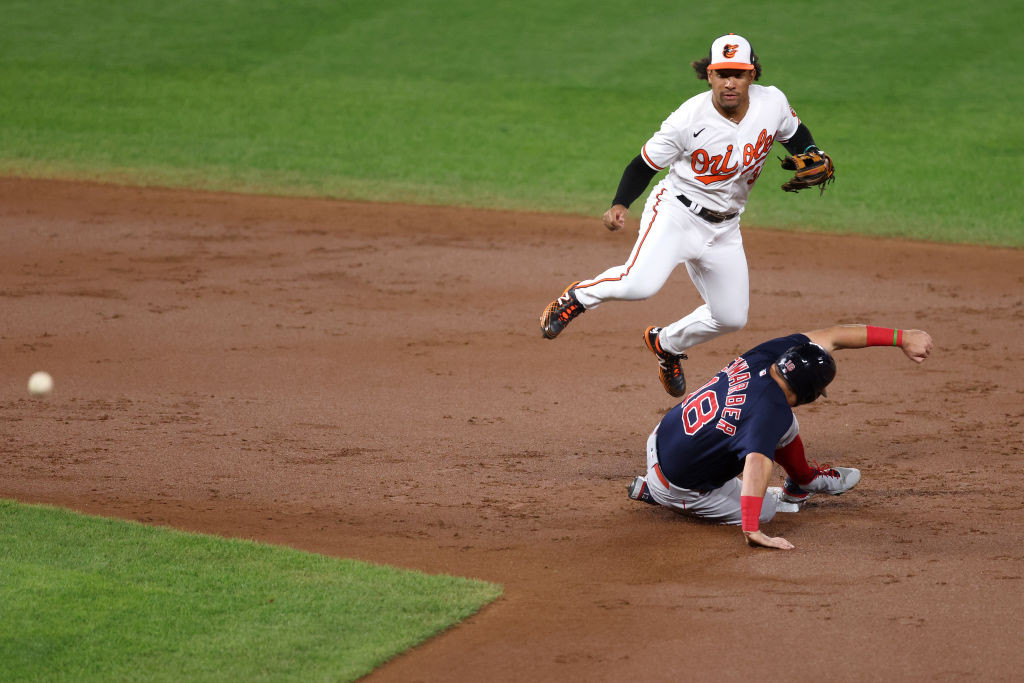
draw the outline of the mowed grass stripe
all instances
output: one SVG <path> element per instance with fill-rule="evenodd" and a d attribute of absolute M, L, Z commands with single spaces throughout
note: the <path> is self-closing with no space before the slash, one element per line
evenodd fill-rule
<path fill-rule="evenodd" d="M 746 223 L 997 244 L 1024 245 L 1019 226 L 1024 137 L 1016 112 L 1024 94 L 992 82 L 992 70 L 1018 62 L 1024 51 L 1014 31 L 1024 22 L 1024 4 L 1008 0 L 969 5 L 948 0 L 794 6 L 781 0 L 737 2 L 725 18 L 719 8 L 656 1 L 630 8 L 572 1 L 475 3 L 468 0 L 349 2 L 271 2 L 116 0 L 107 3 L 42 1 L 9 3 L 0 32 L 0 172 L 75 176 L 220 189 L 563 211 L 599 215 L 609 202 L 624 164 L 677 105 L 703 88 L 687 66 L 718 34 L 733 31 L 750 37 L 766 68 L 763 82 L 781 87 L 821 144 L 837 161 L 838 181 L 821 202 L 811 193 L 788 195 L 777 189 L 787 175 L 770 163 L 751 199 Z"/>
<path fill-rule="evenodd" d="M 0 500 L 0 658 L 6 680 L 354 680 L 384 661 L 469 616 L 500 595 L 501 587 L 480 581 L 408 571 L 333 558 L 248 541 L 224 539 Z"/>

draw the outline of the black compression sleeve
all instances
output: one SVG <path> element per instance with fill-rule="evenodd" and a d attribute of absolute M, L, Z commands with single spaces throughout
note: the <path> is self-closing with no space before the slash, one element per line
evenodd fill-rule
<path fill-rule="evenodd" d="M 611 205 L 621 204 L 627 207 L 641 195 L 657 172 L 649 167 L 644 161 L 641 155 L 637 155 L 625 168 L 616 193 Z"/>
<path fill-rule="evenodd" d="M 805 152 L 809 147 L 816 146 L 812 136 L 808 128 L 801 122 L 794 134 L 788 141 L 782 143 L 783 145 L 790 154 L 799 154 Z"/>

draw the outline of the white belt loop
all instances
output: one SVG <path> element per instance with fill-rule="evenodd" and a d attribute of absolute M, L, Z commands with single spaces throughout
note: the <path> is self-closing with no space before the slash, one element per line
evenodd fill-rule
<path fill-rule="evenodd" d="M 703 207 L 694 201 L 691 200 L 690 206 L 688 207 L 691 212 L 699 216 L 703 208 Z"/>

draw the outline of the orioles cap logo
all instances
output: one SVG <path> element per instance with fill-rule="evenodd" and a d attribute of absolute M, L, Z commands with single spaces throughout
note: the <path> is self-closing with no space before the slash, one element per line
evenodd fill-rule
<path fill-rule="evenodd" d="M 726 58 L 731 58 L 735 56 L 737 52 L 739 46 L 736 44 L 726 44 L 723 49 L 723 56 Z"/>

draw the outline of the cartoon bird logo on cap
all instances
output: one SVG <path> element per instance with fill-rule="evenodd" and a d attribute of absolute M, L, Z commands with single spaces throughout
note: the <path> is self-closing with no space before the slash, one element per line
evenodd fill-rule
<path fill-rule="evenodd" d="M 737 52 L 739 46 L 736 44 L 726 44 L 723 48 L 723 56 L 726 58 L 731 58 L 735 56 Z"/>

